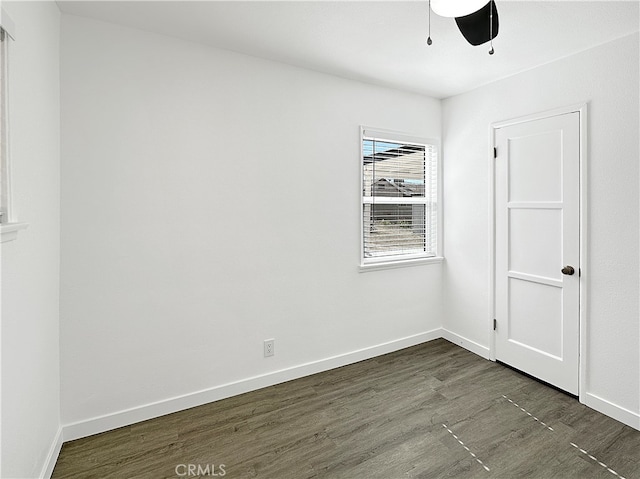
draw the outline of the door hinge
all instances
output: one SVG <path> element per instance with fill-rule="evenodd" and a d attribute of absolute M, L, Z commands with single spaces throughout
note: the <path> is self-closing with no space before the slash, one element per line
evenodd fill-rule
<path fill-rule="evenodd" d="M 495 331 L 497 328 L 497 320 L 495 319 L 493 319 L 493 330 Z"/>
<path fill-rule="evenodd" d="M 493 151 L 494 159 L 497 158 L 497 148 L 495 147 L 494 146 Z"/>

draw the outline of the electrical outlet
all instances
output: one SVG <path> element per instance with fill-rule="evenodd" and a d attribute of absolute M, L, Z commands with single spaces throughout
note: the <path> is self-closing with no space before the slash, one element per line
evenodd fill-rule
<path fill-rule="evenodd" d="M 274 356 L 275 352 L 275 340 L 273 339 L 269 339 L 264 341 L 264 357 L 267 357 Z"/>

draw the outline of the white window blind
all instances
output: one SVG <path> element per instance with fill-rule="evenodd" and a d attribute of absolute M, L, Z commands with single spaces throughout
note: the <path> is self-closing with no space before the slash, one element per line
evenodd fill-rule
<path fill-rule="evenodd" d="M 406 140 L 401 135 L 377 134 L 363 129 L 362 141 L 362 264 L 432 257 L 437 256 L 438 220 L 438 149 L 436 143 L 425 140 Z"/>

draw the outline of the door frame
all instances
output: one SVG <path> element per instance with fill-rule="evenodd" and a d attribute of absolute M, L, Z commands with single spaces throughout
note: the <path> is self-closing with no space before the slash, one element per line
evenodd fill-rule
<path fill-rule="evenodd" d="M 587 340 L 588 319 L 587 314 L 588 309 L 587 294 L 588 277 L 587 252 L 588 243 L 587 238 L 588 205 L 587 184 L 587 109 L 588 103 L 584 102 L 524 116 L 492 123 L 489 128 L 489 150 L 488 154 L 489 166 L 489 216 L 490 220 L 489 237 L 489 259 L 490 263 L 489 292 L 489 315 L 487 322 L 489 333 L 489 357 L 492 361 L 496 361 L 495 333 L 493 327 L 496 309 L 496 290 L 495 286 L 496 276 L 496 197 L 495 193 L 496 177 L 494 151 L 496 144 L 496 130 L 500 128 L 531 121 L 577 112 L 579 117 L 579 224 L 580 245 L 578 269 L 579 273 L 579 368 L 578 375 L 579 401 L 584 404 L 587 387 L 586 360 L 588 355 Z"/>

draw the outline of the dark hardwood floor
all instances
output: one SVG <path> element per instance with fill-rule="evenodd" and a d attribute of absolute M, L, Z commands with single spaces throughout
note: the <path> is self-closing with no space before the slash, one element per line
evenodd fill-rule
<path fill-rule="evenodd" d="M 64 444 L 52 478 L 148 479 L 210 477 L 277 479 L 333 478 L 340 479 L 459 478 L 640 478 L 640 432 L 590 409 L 574 399 L 496 363 L 485 360 L 446 341 L 437 340 L 391 354 Z"/>

